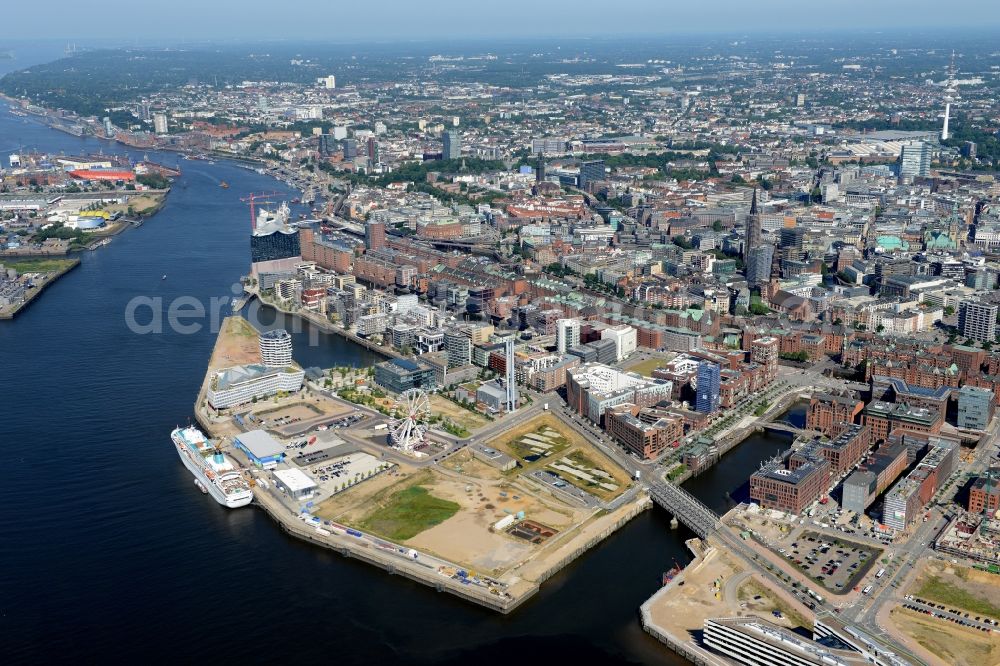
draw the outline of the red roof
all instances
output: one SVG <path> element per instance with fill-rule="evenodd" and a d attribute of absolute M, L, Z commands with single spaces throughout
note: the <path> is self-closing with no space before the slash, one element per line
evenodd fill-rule
<path fill-rule="evenodd" d="M 127 170 L 103 169 L 82 169 L 70 171 L 68 174 L 74 178 L 86 180 L 111 180 L 116 181 L 121 180 L 134 181 L 136 177 L 134 172 Z"/>

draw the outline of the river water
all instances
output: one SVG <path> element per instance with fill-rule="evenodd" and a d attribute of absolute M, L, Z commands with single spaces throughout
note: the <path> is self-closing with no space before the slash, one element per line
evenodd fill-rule
<path fill-rule="evenodd" d="M 198 491 L 170 445 L 169 430 L 188 421 L 215 337 L 209 326 L 193 333 L 136 334 L 126 323 L 127 304 L 138 296 L 166 306 L 179 297 L 228 300 L 231 287 L 248 268 L 248 212 L 239 199 L 252 191 L 282 189 L 274 180 L 231 164 L 182 161 L 172 154 L 149 154 L 151 159 L 183 168 L 163 210 L 139 228 L 127 230 L 106 247 L 82 255 L 82 265 L 55 284 L 14 320 L 0 323 L 0 390 L 4 391 L 0 442 L 6 461 L 0 493 L 5 529 L 0 544 L 0 632 L 5 662 L 101 661 L 335 661 L 339 664 L 540 662 L 556 659 L 592 663 L 676 664 L 682 662 L 641 631 L 636 609 L 656 588 L 662 571 L 689 558 L 682 542 L 692 534 L 683 528 L 671 532 L 665 512 L 650 510 L 545 584 L 540 594 L 511 616 L 503 617 L 287 537 L 261 512 L 251 509 L 226 511 Z M 102 140 L 76 138 L 9 115 L 0 102 L 0 159 L 25 148 L 72 154 L 125 151 Z M 721 509 L 755 462 L 780 447 L 774 440 L 759 437 L 736 449 L 711 471 L 690 482 L 689 489 Z M 304 365 L 369 365 L 373 355 L 336 336 L 319 336 L 301 323 L 294 356 Z M 264 327 L 293 323 L 267 320 Z"/>

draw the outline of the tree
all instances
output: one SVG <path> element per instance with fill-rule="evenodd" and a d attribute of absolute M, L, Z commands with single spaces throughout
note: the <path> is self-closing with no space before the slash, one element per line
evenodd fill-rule
<path fill-rule="evenodd" d="M 713 223 L 712 227 L 713 231 L 718 232 L 722 231 L 723 227 L 721 220 L 715 220 Z"/>
<path fill-rule="evenodd" d="M 946 306 L 945 308 L 944 306 L 943 312 L 944 316 L 949 317 L 953 315 L 954 315 L 955 311 L 954 307 L 950 306 Z"/>

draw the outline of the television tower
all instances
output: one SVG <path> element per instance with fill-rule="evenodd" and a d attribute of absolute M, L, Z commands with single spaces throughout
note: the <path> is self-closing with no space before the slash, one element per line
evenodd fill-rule
<path fill-rule="evenodd" d="M 951 63 L 946 84 L 944 99 L 946 103 L 943 126 L 941 136 L 941 142 L 947 141 L 950 137 L 949 129 L 950 117 L 950 109 L 952 102 L 956 100 L 955 95 L 957 91 L 955 87 L 955 53 L 953 49 Z"/>

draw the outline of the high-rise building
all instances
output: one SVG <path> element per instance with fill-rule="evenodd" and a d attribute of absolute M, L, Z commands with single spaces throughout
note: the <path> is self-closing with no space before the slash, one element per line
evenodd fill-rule
<path fill-rule="evenodd" d="M 900 162 L 900 178 L 928 177 L 931 163 L 931 147 L 928 143 L 921 141 L 912 141 L 904 144 L 901 151 Z"/>
<path fill-rule="evenodd" d="M 779 233 L 779 245 L 783 259 L 794 260 L 800 260 L 803 255 L 805 229 L 801 227 L 793 227 L 789 228 L 782 228 Z"/>
<path fill-rule="evenodd" d="M 345 160 L 352 160 L 357 157 L 358 153 L 357 141 L 353 139 L 345 139 L 343 145 L 343 156 Z"/>
<path fill-rule="evenodd" d="M 697 373 L 696 408 L 698 412 L 709 414 L 718 411 L 720 398 L 720 365 L 710 361 L 701 361 L 698 366 Z"/>
<path fill-rule="evenodd" d="M 750 252 L 751 248 L 760 246 L 762 241 L 762 221 L 759 214 L 757 192 L 757 188 L 754 188 L 751 202 L 750 211 L 747 219 L 746 230 L 746 235 L 744 245 L 744 263 L 749 263 Z"/>
<path fill-rule="evenodd" d="M 588 186 L 595 182 L 603 181 L 606 176 L 606 166 L 604 160 L 595 160 L 585 162 L 581 165 L 578 180 L 578 188 L 586 191 Z"/>
<path fill-rule="evenodd" d="M 161 112 L 153 114 L 154 133 L 162 135 L 168 133 L 168 122 L 166 114 Z"/>
<path fill-rule="evenodd" d="M 283 329 L 276 329 L 260 333 L 259 338 L 259 345 L 262 364 L 267 367 L 292 367 L 292 339 L 288 332 Z"/>
<path fill-rule="evenodd" d="M 461 134 L 458 130 L 452 129 L 443 132 L 443 159 L 460 159 L 462 154 L 462 147 Z"/>
<path fill-rule="evenodd" d="M 444 334 L 444 342 L 449 368 L 457 368 L 466 366 L 472 364 L 472 340 L 468 332 L 458 329 L 447 329 Z"/>
<path fill-rule="evenodd" d="M 957 392 L 958 400 L 957 424 L 959 428 L 978 430 L 986 430 L 993 415 L 994 405 L 994 394 L 992 390 L 963 385 Z"/>
<path fill-rule="evenodd" d="M 334 75 L 329 75 L 318 80 L 325 89 L 331 90 L 336 88 L 336 79 Z"/>
<path fill-rule="evenodd" d="M 962 335 L 977 341 L 993 341 L 996 334 L 998 305 L 974 300 L 965 300 L 959 304 L 959 329 Z"/>
<path fill-rule="evenodd" d="M 581 322 L 577 319 L 560 319 L 556 321 L 557 344 L 557 352 L 564 355 L 570 349 L 574 348 L 580 344 L 581 329 Z"/>
<path fill-rule="evenodd" d="M 517 407 L 517 390 L 515 374 L 514 336 L 510 335 L 504 340 L 505 364 L 506 412 L 513 412 Z"/>
<path fill-rule="evenodd" d="M 366 250 L 377 250 L 386 246 L 386 238 L 385 223 L 382 221 L 369 220 L 365 226 L 365 244 Z"/>
<path fill-rule="evenodd" d="M 536 183 L 541 183 L 545 181 L 545 169 L 546 167 L 544 158 L 540 154 L 537 161 L 536 170 Z"/>
<path fill-rule="evenodd" d="M 367 141 L 367 151 L 370 163 L 372 167 L 376 166 L 380 164 L 379 144 L 374 137 L 369 137 Z"/>
<path fill-rule="evenodd" d="M 750 249 L 745 260 L 744 270 L 748 284 L 752 287 L 759 286 L 768 282 L 770 278 L 772 266 L 774 250 L 773 246 L 769 244 L 761 244 Z"/>

